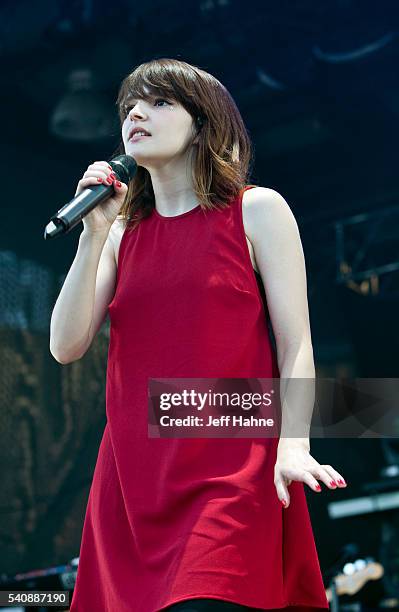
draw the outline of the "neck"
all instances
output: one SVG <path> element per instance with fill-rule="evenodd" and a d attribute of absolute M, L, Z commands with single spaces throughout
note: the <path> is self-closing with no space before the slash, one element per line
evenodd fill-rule
<path fill-rule="evenodd" d="M 154 193 L 156 208 L 161 215 L 170 216 L 181 214 L 190 210 L 200 203 L 194 189 L 191 177 L 191 173 L 186 165 L 176 166 L 176 162 L 172 168 L 169 163 L 160 168 L 149 169 Z"/>

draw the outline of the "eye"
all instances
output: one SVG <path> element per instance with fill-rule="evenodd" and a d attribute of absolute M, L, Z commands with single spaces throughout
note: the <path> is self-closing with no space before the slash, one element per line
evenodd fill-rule
<path fill-rule="evenodd" d="M 135 102 L 133 102 L 128 105 L 124 105 L 123 108 L 123 113 L 126 118 L 130 111 L 135 105 Z M 157 98 L 154 101 L 154 105 L 157 105 L 159 101 L 160 102 L 166 102 L 164 103 L 169 104 L 171 103 L 166 100 L 167 99 Z"/>
<path fill-rule="evenodd" d="M 166 100 L 161 98 L 157 98 L 156 100 L 155 98 L 154 104 L 157 104 L 159 102 L 166 102 L 168 104 L 170 103 Z"/>

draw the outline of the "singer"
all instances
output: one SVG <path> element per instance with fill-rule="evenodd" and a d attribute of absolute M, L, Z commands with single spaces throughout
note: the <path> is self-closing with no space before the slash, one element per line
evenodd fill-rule
<path fill-rule="evenodd" d="M 105 160 L 92 163 L 79 182 L 77 192 L 104 180 L 114 185 L 114 195 L 85 215 L 77 253 L 51 317 L 51 352 L 60 363 L 68 364 L 84 356 L 108 313 L 111 322 L 106 384 L 106 425 L 101 442 L 85 515 L 76 585 L 70 612 L 218 612 L 285 609 L 293 611 L 324 610 L 328 608 L 303 485 L 316 492 L 320 490 L 319 480 L 329 489 L 347 485 L 331 465 L 320 465 L 310 454 L 309 438 L 148 438 L 148 378 L 311 378 L 315 376 L 308 312 L 304 259 L 296 223 L 286 200 L 273 189 L 247 184 L 253 155 L 251 142 L 239 111 L 228 90 L 214 76 L 195 66 L 176 59 L 156 59 L 140 65 L 122 81 L 117 101 L 122 141 L 119 153 L 133 156 L 138 169 L 129 186 L 115 182 L 115 176 Z M 295 406 L 291 408 L 286 421 L 295 420 Z M 269 321 L 275 336 L 274 347 Z"/>

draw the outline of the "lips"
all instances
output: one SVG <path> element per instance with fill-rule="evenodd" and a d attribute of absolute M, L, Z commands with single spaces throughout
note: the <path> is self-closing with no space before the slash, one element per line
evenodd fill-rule
<path fill-rule="evenodd" d="M 142 139 L 150 137 L 149 135 L 145 135 L 140 133 L 135 133 L 129 141 L 129 142 L 133 142 L 132 143 Z"/>
<path fill-rule="evenodd" d="M 132 140 L 132 139 L 137 132 L 142 132 L 146 135 L 144 136 L 151 136 L 151 135 L 148 131 L 143 128 L 135 127 L 130 131 L 128 140 Z"/>

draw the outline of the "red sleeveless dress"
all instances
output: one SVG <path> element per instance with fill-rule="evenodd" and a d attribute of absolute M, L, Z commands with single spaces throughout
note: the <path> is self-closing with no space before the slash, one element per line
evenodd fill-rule
<path fill-rule="evenodd" d="M 111 324 L 106 386 L 106 425 L 101 442 L 86 511 L 75 590 L 70 612 L 157 612 L 174 603 L 197 597 L 221 599 L 265 610 L 282 608 L 295 610 L 328 609 L 303 484 L 295 481 L 290 485 L 291 506 L 284 510 L 278 498 L 273 481 L 278 439 L 269 438 L 148 438 L 148 378 L 279 378 L 276 354 L 270 338 L 268 313 L 251 262 L 242 221 L 242 190 L 226 209 L 203 212 L 200 206 L 174 217 L 163 217 L 155 210 L 132 232 L 125 231 L 120 244 L 116 291 L 109 308 Z"/>

